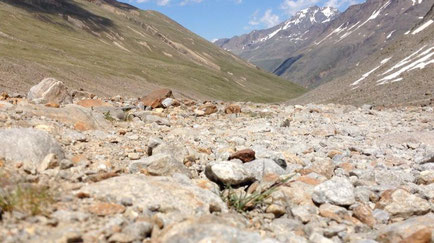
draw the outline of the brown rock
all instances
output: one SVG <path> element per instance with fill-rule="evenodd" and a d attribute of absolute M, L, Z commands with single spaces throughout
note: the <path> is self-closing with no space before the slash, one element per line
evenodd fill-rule
<path fill-rule="evenodd" d="M 348 173 L 354 170 L 354 165 L 348 162 L 343 162 L 345 163 L 342 163 L 337 166 L 338 168 L 342 168 L 344 170 Z"/>
<path fill-rule="evenodd" d="M 378 234 L 377 241 L 383 243 L 393 243 L 397 242 L 402 243 L 414 243 L 412 242 L 421 243 L 428 243 L 432 242 L 432 233 L 434 229 L 434 214 L 428 214 L 424 216 L 414 217 L 404 221 L 395 223 L 384 227 L 379 230 Z"/>
<path fill-rule="evenodd" d="M 162 107 L 162 101 L 167 98 L 174 98 L 171 90 L 169 89 L 159 89 L 161 90 L 157 90 L 153 91 L 140 99 L 146 107 L 158 108 Z"/>
<path fill-rule="evenodd" d="M 95 97 L 95 94 L 90 93 L 83 90 L 76 90 L 72 92 L 72 97 L 75 99 L 91 99 Z"/>
<path fill-rule="evenodd" d="M 86 156 L 82 155 L 84 154 L 78 154 L 80 155 L 76 155 L 71 158 L 71 161 L 74 163 L 78 163 L 82 161 L 86 160 Z"/>
<path fill-rule="evenodd" d="M 58 108 L 61 106 L 57 103 L 48 103 L 44 105 L 47 107 L 54 108 Z"/>
<path fill-rule="evenodd" d="M 83 99 L 85 100 L 81 100 L 76 104 L 87 108 L 94 107 L 106 107 L 111 106 L 111 105 L 101 100 L 97 99 Z"/>
<path fill-rule="evenodd" d="M 416 243 L 431 243 L 432 241 L 432 235 L 433 229 L 431 229 L 427 227 L 414 233 L 408 237 L 399 242 L 400 243 L 409 243 L 407 242 Z"/>
<path fill-rule="evenodd" d="M 2 92 L 0 95 L 0 100 L 7 100 L 5 99 L 9 98 L 9 96 L 6 92 Z"/>
<path fill-rule="evenodd" d="M 267 207 L 266 212 L 268 213 L 272 213 L 276 218 L 280 217 L 285 214 L 286 214 L 286 210 L 285 207 L 284 207 L 280 205 L 275 204 L 271 204 L 271 205 Z"/>
<path fill-rule="evenodd" d="M 88 208 L 88 211 L 99 216 L 108 216 L 122 213 L 125 211 L 125 207 L 119 204 L 107 203 L 100 202 L 93 205 Z"/>
<path fill-rule="evenodd" d="M 315 160 L 315 161 L 311 167 L 310 169 L 314 172 L 315 172 L 328 178 L 329 179 L 333 176 L 335 165 L 333 161 L 327 158 L 328 159 Z"/>
<path fill-rule="evenodd" d="M 85 131 L 93 129 L 91 128 L 93 127 L 89 126 L 90 125 L 86 123 L 81 121 L 79 121 L 74 124 L 74 129 L 78 131 Z"/>
<path fill-rule="evenodd" d="M 314 185 L 314 186 L 318 185 L 322 183 L 321 181 L 307 176 L 302 176 L 296 179 L 296 180 L 310 185 Z"/>
<path fill-rule="evenodd" d="M 388 212 L 394 217 L 400 217 L 407 218 L 414 215 L 422 215 L 429 212 L 431 208 L 429 202 L 406 191 L 402 189 L 398 189 L 394 190 L 390 190 L 383 192 L 379 201 L 377 202 L 376 207 L 384 210 Z"/>
<path fill-rule="evenodd" d="M 333 159 L 334 156 L 342 154 L 342 152 L 336 150 L 333 150 L 329 151 L 329 152 L 327 156 L 328 157 L 331 159 Z"/>
<path fill-rule="evenodd" d="M 319 209 L 319 212 L 322 217 L 326 217 L 327 218 L 332 219 L 340 223 L 341 222 L 344 220 L 346 220 L 351 221 L 351 217 L 346 209 L 342 207 L 326 203 L 327 204 L 322 204 Z"/>
<path fill-rule="evenodd" d="M 217 106 L 210 104 L 204 104 L 195 110 L 196 115 L 200 116 L 209 115 L 210 115 L 217 112 L 218 111 Z"/>
<path fill-rule="evenodd" d="M 372 214 L 372 211 L 367 205 L 361 204 L 357 206 L 357 207 L 353 209 L 353 215 L 363 223 L 364 223 L 369 226 L 372 227 L 376 224 L 376 221 Z"/>
<path fill-rule="evenodd" d="M 244 162 L 244 163 L 249 162 L 255 160 L 255 151 L 254 151 L 250 149 L 243 149 L 245 150 L 241 150 L 231 155 L 228 159 L 229 160 L 238 159 Z"/>
<path fill-rule="evenodd" d="M 228 106 L 227 106 L 224 111 L 225 111 L 226 114 L 237 114 L 241 113 L 241 107 L 237 105 L 233 104 L 232 104 Z"/>

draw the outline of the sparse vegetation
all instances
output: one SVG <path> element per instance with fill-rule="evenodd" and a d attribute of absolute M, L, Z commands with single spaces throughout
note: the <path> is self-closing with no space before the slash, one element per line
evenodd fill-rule
<path fill-rule="evenodd" d="M 115 120 L 112 116 L 111 117 L 110 111 L 106 111 L 108 112 L 102 113 L 104 114 L 104 118 L 109 121 L 112 122 Z"/>
<path fill-rule="evenodd" d="M 222 199 L 227 203 L 230 208 L 232 208 L 238 212 L 241 213 L 245 212 L 256 207 L 256 206 L 265 204 L 265 200 L 270 197 L 272 193 L 276 191 L 279 187 L 283 185 L 291 179 L 294 176 L 292 175 L 284 179 L 279 181 L 275 183 L 267 189 L 263 190 L 259 188 L 250 194 L 244 191 L 240 192 L 235 190 L 230 186 L 225 186 L 227 194 L 222 194 Z"/>
<path fill-rule="evenodd" d="M 32 184 L 22 183 L 7 176 L 6 172 L 0 172 L 0 176 L 3 178 L 0 181 L 0 207 L 1 211 L 6 212 L 18 211 L 30 215 L 37 215 L 44 214 L 47 210 L 48 206 L 54 202 L 52 194 L 48 188 Z"/>

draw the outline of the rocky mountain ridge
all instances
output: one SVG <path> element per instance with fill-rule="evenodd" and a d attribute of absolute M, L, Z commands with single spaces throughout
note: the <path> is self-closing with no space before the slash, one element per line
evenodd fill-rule
<path fill-rule="evenodd" d="M 311 43 L 326 27 L 331 21 L 339 15 L 339 11 L 331 7 L 322 7 L 314 6 L 298 12 L 291 18 L 272 28 L 261 30 L 255 30 L 251 33 L 229 39 L 221 39 L 214 42 L 217 45 L 269 71 L 273 72 L 282 61 L 282 58 Z"/>

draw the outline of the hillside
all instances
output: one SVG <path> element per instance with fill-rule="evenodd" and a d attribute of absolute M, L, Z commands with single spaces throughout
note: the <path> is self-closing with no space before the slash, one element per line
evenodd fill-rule
<path fill-rule="evenodd" d="M 263 71 L 206 41 L 160 13 L 152 11 L 141 11 L 129 5 L 112 0 L 0 0 L 0 90 L 13 91 L 24 91 L 45 77 L 51 76 L 60 79 L 73 89 L 85 89 L 101 95 L 118 95 L 139 96 L 158 86 L 170 87 L 186 96 L 227 100 L 270 102 L 287 100 L 303 93 L 303 88 Z"/>
<path fill-rule="evenodd" d="M 398 39 L 420 22 L 427 13 L 434 3 L 434 0 L 417 1 L 407 0 L 401 1 L 379 0 L 369 0 L 362 4 L 354 5 L 349 8 L 332 22 L 328 27 L 317 39 L 314 43 L 292 55 L 288 59 L 295 57 L 300 56 L 292 65 L 287 66 L 281 74 L 282 77 L 294 80 L 305 87 L 313 88 L 345 75 L 349 72 L 356 68 L 358 64 L 362 63 L 373 54 L 381 50 Z"/>
<path fill-rule="evenodd" d="M 345 75 L 321 86 L 311 91 L 305 95 L 292 101 L 292 103 L 329 103 L 362 104 L 367 103 L 371 104 L 399 106 L 408 104 L 423 105 L 433 105 L 434 103 L 434 29 L 434 4 L 430 10 L 416 25 L 401 36 L 382 49 L 378 51 L 359 63 L 359 65 Z"/>
<path fill-rule="evenodd" d="M 307 88 L 312 89 L 328 82 L 345 77 L 355 69 L 359 69 L 361 65 L 375 53 L 382 50 L 399 39 L 421 21 L 434 4 L 434 0 L 403 0 L 399 1 L 383 0 L 368 0 L 363 3 L 350 6 L 345 12 L 341 13 L 323 8 L 313 7 L 299 12 L 290 19 L 281 24 L 270 29 L 258 30 L 243 36 L 219 40 L 216 44 L 284 78 L 299 84 Z M 286 23 L 297 22 L 297 28 L 291 28 L 285 29 Z M 324 15 L 323 12 L 333 13 Z M 331 16 L 323 21 L 326 16 Z M 272 35 L 271 39 L 266 37 Z"/>
<path fill-rule="evenodd" d="M 339 15 L 339 11 L 331 7 L 322 7 L 314 6 L 298 12 L 291 18 L 272 28 L 260 30 L 255 30 L 250 33 L 240 36 L 236 36 L 232 38 L 216 40 L 215 44 L 271 72 L 274 72 L 279 66 L 283 62 L 292 54 L 313 42 L 325 29 L 329 25 L 331 21 Z M 275 74 L 279 75 L 278 70 Z"/>

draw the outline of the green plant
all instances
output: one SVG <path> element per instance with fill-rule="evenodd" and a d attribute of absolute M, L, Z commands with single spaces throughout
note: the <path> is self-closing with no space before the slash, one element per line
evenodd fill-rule
<path fill-rule="evenodd" d="M 234 209 L 238 212 L 242 213 L 247 211 L 252 208 L 265 203 L 265 199 L 269 198 L 273 192 L 275 192 L 279 187 L 283 185 L 291 179 L 294 175 L 291 175 L 286 178 L 278 181 L 265 190 L 258 189 L 250 195 L 246 192 L 239 193 L 234 190 L 230 185 L 225 186 L 228 192 L 226 195 L 222 195 L 223 200 L 227 203 L 229 207 Z"/>
<path fill-rule="evenodd" d="M 53 196 L 48 188 L 32 185 L 24 185 L 19 183 L 19 182 L 7 177 L 3 177 L 3 178 L 0 182 L 0 207 L 1 211 L 6 212 L 19 211 L 27 214 L 32 215 L 44 214 L 49 205 L 54 202 Z"/>
<path fill-rule="evenodd" d="M 104 113 L 104 118 L 109 121 L 113 122 L 115 119 L 111 116 L 110 111 L 108 111 Z"/>

